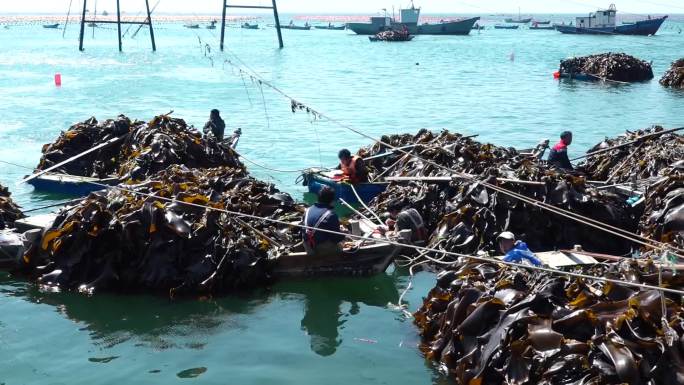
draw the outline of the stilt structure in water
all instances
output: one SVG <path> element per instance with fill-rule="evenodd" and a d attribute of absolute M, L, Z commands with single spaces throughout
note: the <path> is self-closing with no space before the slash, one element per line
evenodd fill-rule
<path fill-rule="evenodd" d="M 227 0 L 223 0 L 222 18 L 221 33 L 220 48 L 222 52 L 224 48 L 225 33 L 226 17 L 226 12 L 227 8 L 257 9 L 272 9 L 273 11 L 275 22 L 275 26 L 277 33 L 279 44 L 280 49 L 284 48 L 279 17 L 277 9 L 276 0 L 272 0 L 272 6 L 243 5 L 228 5 Z"/>
<path fill-rule="evenodd" d="M 142 22 L 136 21 L 121 21 L 121 17 L 120 0 L 116 0 L 116 11 L 117 19 L 116 21 L 106 20 L 98 20 L 97 23 L 108 24 L 117 24 L 118 36 L 118 41 L 119 51 L 122 52 L 122 39 L 121 24 L 133 24 L 142 26 L 145 25 L 149 26 L 152 50 L 156 52 L 156 47 L 149 3 L 149 0 L 144 0 L 146 8 L 147 16 L 146 20 Z M 80 27 L 79 42 L 79 51 L 84 51 L 83 47 L 85 27 L 87 23 L 95 23 L 95 20 L 86 20 L 87 4 L 87 0 L 83 0 L 83 7 Z"/>

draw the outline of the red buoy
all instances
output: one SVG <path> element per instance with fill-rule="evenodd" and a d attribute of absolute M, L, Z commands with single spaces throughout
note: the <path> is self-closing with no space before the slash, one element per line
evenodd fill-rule
<path fill-rule="evenodd" d="M 561 74 L 559 73 L 561 72 L 557 71 L 553 73 L 554 80 L 555 79 L 559 79 Z"/>
<path fill-rule="evenodd" d="M 61 75 L 60 73 L 56 73 L 54 76 L 54 82 L 57 87 L 61 86 L 62 82 Z"/>

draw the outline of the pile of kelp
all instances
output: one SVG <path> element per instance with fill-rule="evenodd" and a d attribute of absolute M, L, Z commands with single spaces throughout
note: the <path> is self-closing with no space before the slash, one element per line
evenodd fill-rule
<path fill-rule="evenodd" d="M 634 82 L 650 80 L 654 77 L 651 64 L 645 61 L 623 53 L 612 53 L 607 53 L 567 59 L 560 62 L 560 73 L 577 74 L 583 73 L 594 76 L 599 79 L 626 82 Z"/>
<path fill-rule="evenodd" d="M 21 210 L 19 206 L 12 200 L 11 195 L 7 187 L 0 185 L 0 230 L 4 229 L 7 227 L 12 227 L 15 221 L 24 217 L 24 215 Z"/>
<path fill-rule="evenodd" d="M 664 385 L 684 383 L 684 312 L 678 295 L 661 296 L 658 290 L 641 290 L 609 283 L 594 282 L 468 260 L 439 276 L 437 283 L 414 316 L 422 336 L 421 350 L 449 376 L 461 384 L 655 384 Z M 659 273 L 653 264 L 638 265 L 632 261 L 619 264 L 604 264 L 589 268 L 584 272 L 596 276 L 658 285 Z M 662 282 L 670 288 L 683 288 L 684 275 L 666 270 Z"/>
<path fill-rule="evenodd" d="M 663 76 L 660 80 L 660 84 L 666 87 L 676 88 L 680 89 L 684 89 L 684 57 L 672 63 L 670 68 Z"/>
<path fill-rule="evenodd" d="M 105 192 L 92 194 L 76 205 L 64 208 L 52 224 L 25 254 L 21 270 L 37 278 L 42 284 L 66 290 L 76 289 L 87 294 L 102 290 L 124 292 L 128 291 L 167 292 L 171 295 L 223 293 L 257 286 L 269 281 L 269 258 L 278 253 L 282 244 L 293 245 L 298 235 L 297 231 L 289 227 L 278 228 L 265 220 L 242 219 L 207 207 L 293 222 L 301 220 L 302 207 L 296 204 L 289 195 L 278 191 L 274 186 L 249 177 L 241 167 L 234 168 L 190 169 L 183 166 L 174 165 L 138 184 L 122 184 Z"/>
<path fill-rule="evenodd" d="M 621 183 L 636 180 L 643 180 L 659 176 L 663 170 L 675 163 L 684 159 L 684 137 L 671 130 L 666 130 L 658 125 L 649 129 L 627 132 L 623 135 L 613 138 L 607 138 L 589 150 L 588 154 L 595 153 L 587 158 L 578 168 L 586 174 L 589 179 L 614 183 Z"/>
<path fill-rule="evenodd" d="M 241 165 L 235 153 L 228 147 L 213 140 L 206 140 L 193 126 L 188 126 L 184 120 L 162 115 L 153 118 L 149 123 L 137 120 L 133 121 L 121 114 L 118 118 L 99 122 L 94 118 L 75 124 L 61 134 L 54 143 L 45 145 L 42 150 L 43 154 L 37 169 L 43 170 L 106 142 L 112 140 L 111 144 L 59 167 L 55 172 L 81 176 L 106 177 L 117 176 L 123 181 L 130 179 L 140 181 L 174 164 L 181 164 L 191 168 L 236 167 Z"/>
<path fill-rule="evenodd" d="M 676 162 L 662 171 L 663 179 L 650 186 L 647 192 L 645 211 L 640 223 L 640 234 L 654 240 L 674 246 L 680 249 L 684 249 L 684 159 Z"/>
<path fill-rule="evenodd" d="M 412 38 L 407 31 L 389 30 L 380 32 L 374 36 L 376 40 L 380 41 L 393 42 L 408 41 L 412 39 Z"/>
<path fill-rule="evenodd" d="M 386 190 L 371 203 L 371 209 L 376 212 L 385 212 L 389 204 L 395 202 L 415 208 L 421 213 L 430 236 L 429 247 L 468 254 L 484 250 L 496 252 L 496 235 L 503 231 L 511 231 L 527 242 L 532 250 L 548 250 L 558 248 L 570 248 L 579 243 L 589 251 L 617 254 L 630 252 L 630 243 L 621 238 L 607 234 L 597 237 L 595 229 L 484 186 L 485 182 L 551 205 L 556 208 L 567 210 L 631 231 L 636 231 L 641 212 L 625 203 L 625 199 L 611 193 L 594 189 L 587 185 L 585 178 L 561 174 L 538 163 L 536 150 L 523 151 L 480 143 L 468 137 L 444 131 L 438 134 L 423 129 L 416 135 L 398 135 L 382 137 L 382 141 L 396 147 L 403 147 L 411 156 L 398 151 L 385 157 L 372 159 L 368 163 L 375 175 L 415 177 L 413 181 L 391 183 Z M 377 144 L 368 149 L 362 149 L 359 153 L 373 156 L 390 151 L 385 145 Z M 421 181 L 420 177 L 459 176 L 448 181 Z"/>

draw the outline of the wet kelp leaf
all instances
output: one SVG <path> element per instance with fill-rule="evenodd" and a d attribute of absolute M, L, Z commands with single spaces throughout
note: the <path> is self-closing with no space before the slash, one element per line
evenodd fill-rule
<path fill-rule="evenodd" d="M 480 263 L 465 261 L 453 266 L 443 277 L 442 287 L 434 288 L 414 316 L 421 331 L 421 349 L 427 357 L 445 367 L 450 377 L 463 384 L 662 384 L 674 384 L 684 376 L 682 305 L 668 297 L 665 304 L 667 312 L 663 313 L 660 292 L 652 290 L 639 291 L 632 289 L 626 299 L 612 300 L 606 293 L 616 290 L 594 283 L 590 286 L 583 281 L 564 279 L 542 273 L 491 264 L 486 268 Z M 594 275 L 604 275 L 608 272 L 617 279 L 625 279 L 625 275 L 632 275 L 638 279 L 648 275 L 651 267 L 626 264 L 604 265 L 589 268 Z M 441 311 L 432 306 L 432 293 L 451 300 Z M 577 301 L 577 293 L 589 293 L 594 299 Z M 459 275 L 468 277 L 467 285 L 457 284 Z M 445 277 L 456 279 L 449 286 Z M 510 295 L 512 288 L 516 289 L 516 295 Z M 667 319 L 667 323 L 662 322 L 663 314 Z"/>
<path fill-rule="evenodd" d="M 0 184 L 0 230 L 7 228 L 13 227 L 14 222 L 18 219 L 24 218 L 24 215 L 21 210 L 19 206 L 12 200 L 11 195 L 7 188 Z"/>

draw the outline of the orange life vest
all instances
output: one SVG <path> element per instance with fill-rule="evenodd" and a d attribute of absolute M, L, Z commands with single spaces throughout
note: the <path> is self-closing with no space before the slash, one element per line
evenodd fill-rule
<path fill-rule="evenodd" d="M 356 163 L 361 158 L 357 155 L 353 155 L 349 164 L 350 165 L 345 165 L 341 163 L 341 169 L 343 173 L 343 178 L 354 184 L 360 182 L 357 176 Z"/>

